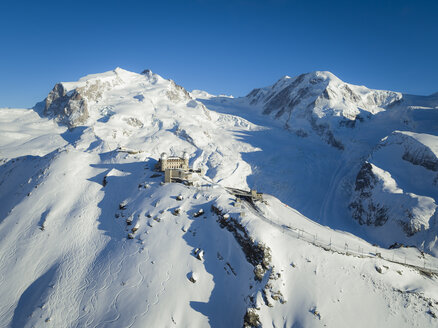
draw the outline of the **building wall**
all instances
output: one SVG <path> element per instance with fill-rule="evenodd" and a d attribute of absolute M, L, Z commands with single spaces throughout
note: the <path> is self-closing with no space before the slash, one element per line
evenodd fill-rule
<path fill-rule="evenodd" d="M 189 166 L 188 159 L 176 158 L 171 158 L 167 159 L 160 159 L 161 165 L 161 171 L 165 171 L 167 169 L 179 169 L 188 170 L 189 168 Z"/>
<path fill-rule="evenodd" d="M 167 168 L 164 172 L 165 172 L 165 176 L 164 181 L 166 183 L 172 182 L 172 178 L 177 178 L 187 180 L 192 178 L 192 175 L 186 171 L 185 171 L 178 169 L 174 170 L 176 169 Z"/>
<path fill-rule="evenodd" d="M 167 183 L 171 182 L 172 175 L 172 171 L 170 169 L 166 169 L 165 171 L 165 175 L 164 182 Z"/>

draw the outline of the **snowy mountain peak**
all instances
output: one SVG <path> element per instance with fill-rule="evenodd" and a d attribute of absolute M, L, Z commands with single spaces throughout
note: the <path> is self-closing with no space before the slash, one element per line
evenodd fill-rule
<path fill-rule="evenodd" d="M 305 85 L 309 84 L 313 85 L 321 83 L 325 83 L 326 84 L 332 81 L 337 83 L 342 82 L 341 80 L 329 71 L 312 71 L 314 72 L 305 73 L 298 75 L 300 76 L 292 77 L 286 75 L 279 79 L 275 84 L 270 87 L 273 91 L 277 90 L 280 88 L 288 86 L 292 84 L 295 87 L 302 84 Z"/>
<path fill-rule="evenodd" d="M 166 96 L 171 102 L 189 101 L 192 99 L 189 93 L 182 87 L 178 85 L 172 80 L 167 80 L 147 69 L 141 74 L 134 73 L 117 67 L 116 69 L 102 73 L 88 75 L 81 78 L 75 82 L 61 82 L 56 84 L 45 100 L 43 115 L 55 118 L 58 122 L 66 125 L 71 128 L 85 123 L 91 115 L 90 111 L 94 110 L 98 111 L 101 106 L 100 104 L 108 97 L 113 97 L 123 89 L 127 93 L 136 93 L 133 98 L 143 101 L 147 95 L 153 94 L 154 90 L 158 90 Z"/>
<path fill-rule="evenodd" d="M 262 105 L 265 114 L 275 113 L 276 118 L 282 117 L 285 114 L 290 114 L 293 109 L 302 109 L 300 110 L 319 108 L 315 113 L 319 118 L 329 113 L 323 113 L 324 109 L 331 108 L 333 114 L 340 114 L 351 119 L 353 115 L 359 113 L 358 108 L 360 107 L 374 114 L 382 109 L 381 107 L 387 106 L 402 97 L 400 93 L 369 89 L 363 86 L 358 86 L 346 83 L 330 72 L 326 71 L 315 71 L 292 78 L 287 76 L 283 77 L 271 86 L 263 88 L 255 89 L 246 96 L 252 105 Z"/>
<path fill-rule="evenodd" d="M 345 83 L 329 71 L 315 71 L 292 78 L 284 77 L 271 86 L 255 89 L 248 94 L 246 98 L 250 105 L 260 107 L 264 114 L 283 121 L 287 128 L 303 135 L 315 132 L 329 143 L 339 148 L 343 147 L 335 139 L 333 135 L 334 131 L 339 125 L 354 126 L 354 122 L 359 115 L 364 112 L 373 115 L 382 111 L 401 100 L 402 94 L 390 91 L 373 90 L 365 87 Z"/>
<path fill-rule="evenodd" d="M 148 76 L 152 75 L 153 74 L 151 70 L 150 69 L 147 69 L 143 70 L 141 74 Z"/>

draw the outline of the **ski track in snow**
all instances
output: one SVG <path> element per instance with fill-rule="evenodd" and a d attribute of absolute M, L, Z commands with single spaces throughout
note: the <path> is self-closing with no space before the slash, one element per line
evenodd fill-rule
<path fill-rule="evenodd" d="M 130 288 L 134 287 L 133 285 L 129 286 L 123 285 L 124 288 L 117 293 L 114 298 L 110 303 L 110 308 L 113 309 L 113 318 L 109 319 L 94 325 L 94 328 L 96 328 L 100 326 L 103 327 L 107 324 L 113 323 L 119 319 L 121 315 L 119 309 L 117 305 L 118 300 L 120 296 L 125 290 L 126 288 Z M 110 269 L 106 267 L 105 274 L 106 272 L 105 280 L 106 284 L 97 291 L 94 296 L 94 302 L 96 302 L 100 294 L 108 290 L 111 286 L 120 285 L 115 282 L 117 276 L 109 273 Z M 120 263 L 120 270 L 117 272 L 121 272 L 121 268 L 123 268 L 125 262 L 131 257 L 138 253 L 138 250 L 134 250 L 133 252 L 128 254 L 127 256 L 123 256 L 123 260 Z M 122 247 L 125 254 L 126 240 L 122 242 Z"/>
<path fill-rule="evenodd" d="M 136 323 L 136 321 L 146 316 L 149 311 L 151 307 L 159 304 L 159 297 L 166 291 L 165 287 L 165 283 L 169 281 L 171 276 L 170 273 L 173 267 L 172 263 L 169 268 L 166 272 L 166 277 L 160 284 L 162 288 L 159 292 L 155 294 L 155 301 L 151 304 L 148 299 L 146 302 L 146 310 L 138 315 L 135 315 L 134 320 L 131 325 L 127 326 L 129 327 L 133 327 Z"/>

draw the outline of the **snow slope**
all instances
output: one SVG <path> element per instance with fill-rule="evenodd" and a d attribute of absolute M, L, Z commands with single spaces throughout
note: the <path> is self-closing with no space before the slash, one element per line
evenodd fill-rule
<path fill-rule="evenodd" d="M 351 218 L 341 231 L 314 222 L 321 211 L 331 216 L 326 195 L 346 155 L 338 148 L 330 146 L 316 134 L 303 138 L 282 129 L 283 123 L 272 121 L 240 99 L 213 96 L 200 92 L 190 94 L 183 88 L 147 70 L 142 75 L 117 69 L 110 72 L 88 76 L 78 81 L 58 84 L 43 103 L 30 110 L 0 108 L 0 294 L 0 327 L 237 327 L 241 326 L 342 327 L 396 326 L 405 327 L 434 327 L 438 311 L 438 259 L 413 248 L 384 249 L 342 230 L 358 226 Z M 163 176 L 153 170 L 161 152 L 179 156 L 184 151 L 191 154 L 190 165 L 205 170 L 206 176 L 194 176 L 194 185 L 162 184 Z M 245 189 L 254 186 L 265 193 L 265 203 L 237 203 L 226 187 Z M 429 161 L 429 152 L 412 152 L 416 168 Z M 349 154 L 351 163 L 372 148 L 366 145 Z M 435 141 L 424 135 L 412 135 L 423 144 L 434 145 Z M 202 95 L 204 104 L 191 97 Z M 431 126 L 419 122 L 425 130 Z"/>
<path fill-rule="evenodd" d="M 245 97 L 232 99 L 221 97 L 214 97 L 199 99 L 208 107 L 217 111 L 242 116 L 266 129 L 247 134 L 246 140 L 263 152 L 245 154 L 244 158 L 252 165 L 253 171 L 248 180 L 257 187 L 278 197 L 314 220 L 338 229 L 347 230 L 370 241 L 387 247 L 397 242 L 417 246 L 429 252 L 436 253 L 435 241 L 438 234 L 438 228 L 435 223 L 435 205 L 438 201 L 433 182 L 436 177 L 428 167 L 433 166 L 435 155 L 429 149 L 435 149 L 438 126 L 438 100 L 435 95 L 427 96 L 406 95 L 390 91 L 374 90 L 346 83 L 329 72 L 316 71 L 292 78 L 284 77 L 271 86 L 255 89 Z M 373 200 L 361 204 L 357 202 L 358 196 L 362 191 L 356 188 L 357 180 L 369 159 L 375 155 L 378 148 L 379 157 L 394 170 L 398 167 L 397 176 L 390 174 L 396 182 L 416 180 L 418 186 L 424 183 L 428 190 L 401 186 L 405 192 L 405 198 L 386 198 L 387 192 L 376 194 Z M 412 147 L 412 152 L 396 154 L 391 147 L 380 148 L 383 139 L 394 140 L 393 135 L 404 130 L 404 135 L 415 134 L 417 142 L 403 140 L 393 141 L 406 143 L 405 148 Z M 379 209 L 384 208 L 393 213 L 394 220 L 383 220 L 381 225 L 374 225 Z M 410 169 L 406 161 L 412 155 L 411 163 L 417 161 L 424 169 Z M 369 221 L 373 223 L 371 228 L 356 225 Z M 402 228 L 389 224 L 395 220 L 402 224 Z M 354 204 L 361 206 L 358 211 Z"/>

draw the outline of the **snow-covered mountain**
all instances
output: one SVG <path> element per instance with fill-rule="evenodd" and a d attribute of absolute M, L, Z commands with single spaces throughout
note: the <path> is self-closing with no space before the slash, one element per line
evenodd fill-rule
<path fill-rule="evenodd" d="M 350 206 L 353 211 L 353 216 L 362 224 L 381 226 L 387 224 L 392 226 L 392 233 L 396 235 L 398 242 L 413 243 L 407 238 L 400 238 L 404 234 L 396 231 L 402 230 L 408 238 L 416 235 L 421 243 L 427 243 L 429 250 L 436 242 L 437 217 L 438 181 L 438 136 L 402 131 L 395 131 L 389 136 L 384 138 L 361 168 L 356 179 L 354 196 Z"/>
<path fill-rule="evenodd" d="M 62 82 L 56 84 L 45 100 L 43 112 L 45 116 L 54 116 L 58 122 L 64 123 L 71 128 L 79 125 L 85 123 L 89 116 L 89 107 L 98 105 L 106 91 L 117 89 L 126 89 L 127 85 L 132 84 L 134 80 L 139 80 L 139 78 L 131 73 L 116 67 L 116 70 L 105 73 L 89 75 L 82 78 L 77 82 Z M 158 83 L 163 88 L 161 96 L 173 102 L 186 101 L 192 99 L 187 91 L 170 80 L 166 80 L 146 69 L 142 74 L 145 78 L 140 79 L 138 82 L 141 87 L 147 88 Z M 138 94 L 137 99 L 142 102 L 142 95 Z"/>
<path fill-rule="evenodd" d="M 392 105 L 402 99 L 402 94 L 390 91 L 372 90 L 362 86 L 358 86 L 346 83 L 342 81 L 330 72 L 324 71 L 317 71 L 300 75 L 294 78 L 287 76 L 284 77 L 271 86 L 259 89 L 255 89 L 246 96 L 253 105 L 263 104 L 263 108 L 264 114 L 273 114 L 277 118 L 282 117 L 286 123 L 293 121 L 296 118 L 307 117 L 311 114 L 315 115 L 318 119 L 339 116 L 350 120 L 354 120 L 363 112 L 368 112 L 374 115 L 382 111 L 388 106 Z"/>
<path fill-rule="evenodd" d="M 320 135 L 331 145 L 343 149 L 343 143 L 334 136 L 333 132 L 340 126 L 354 127 L 356 121 L 362 121 L 384 110 L 389 106 L 393 105 L 402 99 L 402 94 L 390 91 L 371 90 L 363 86 L 356 86 L 344 82 L 329 72 L 316 71 L 308 74 L 302 74 L 294 78 L 285 76 L 271 86 L 253 90 L 246 97 L 250 104 L 262 107 L 263 113 L 281 120 L 288 127 L 300 135 L 307 135 L 311 130 Z"/>
<path fill-rule="evenodd" d="M 437 123 L 436 95 L 419 97 L 349 85 L 327 72 L 316 72 L 293 78 L 285 77 L 271 87 L 255 90 L 245 97 L 214 96 L 199 90 L 188 93 L 184 88 L 147 70 L 140 75 L 118 68 L 113 71 L 86 76 L 78 81 L 57 83 L 45 100 L 31 109 L 0 109 L 0 295 L 0 327 L 199 327 L 280 326 L 303 327 L 436 326 L 438 311 L 438 266 L 436 236 Z M 163 182 L 163 175 L 153 169 L 163 151 L 171 155 L 190 154 L 190 166 L 205 172 L 205 176 L 193 172 L 193 185 Z M 237 202 L 229 187 L 264 191 L 264 202 Z M 396 242 L 419 246 L 389 249 L 373 245 L 374 241 L 385 247 Z"/>

